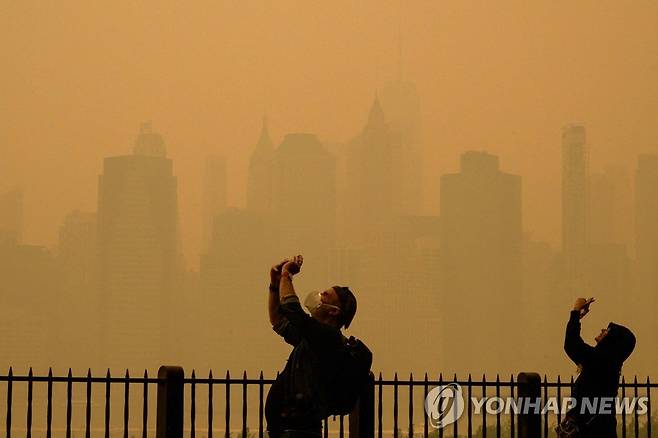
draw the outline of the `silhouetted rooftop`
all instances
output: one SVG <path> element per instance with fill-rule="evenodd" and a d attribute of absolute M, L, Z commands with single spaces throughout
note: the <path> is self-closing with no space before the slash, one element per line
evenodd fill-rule
<path fill-rule="evenodd" d="M 277 154 L 293 155 L 300 154 L 328 154 L 328 152 L 317 138 L 316 134 L 302 133 L 294 133 L 286 135 L 286 136 L 277 150 Z"/>

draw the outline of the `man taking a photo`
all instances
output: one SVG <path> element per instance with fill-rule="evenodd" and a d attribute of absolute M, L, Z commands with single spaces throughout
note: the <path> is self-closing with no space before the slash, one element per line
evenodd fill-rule
<path fill-rule="evenodd" d="M 311 315 L 303 310 L 293 286 L 293 277 L 300 272 L 304 257 L 300 255 L 281 262 L 270 269 L 271 280 L 269 298 L 269 319 L 275 332 L 293 347 L 284 370 L 279 375 L 268 393 L 265 409 L 268 431 L 271 438 L 321 437 L 322 420 L 332 413 L 331 401 L 332 397 L 331 391 L 335 385 L 339 374 L 341 352 L 346 351 L 346 347 L 353 338 L 345 339 L 340 328 L 349 326 L 356 312 L 356 297 L 347 287 L 334 286 L 322 292 L 313 292 L 303 300 Z"/>

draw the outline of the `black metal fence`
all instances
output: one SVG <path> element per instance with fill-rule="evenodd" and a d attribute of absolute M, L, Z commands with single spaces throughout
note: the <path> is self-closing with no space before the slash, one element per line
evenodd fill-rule
<path fill-rule="evenodd" d="M 214 377 L 211 370 L 207 377 L 198 377 L 194 370 L 189 377 L 184 377 L 182 369 L 163 368 L 157 377 L 149 377 L 145 371 L 142 377 L 132 377 L 126 372 L 122 377 L 112 377 L 109 371 L 103 376 L 94 377 L 89 370 L 85 376 L 73 376 L 70 369 L 66 376 L 35 376 L 31 369 L 27 375 L 14 375 L 12 369 L 0 379 L 4 386 L 6 412 L 5 421 L 6 436 L 51 436 L 118 437 L 179 437 L 261 438 L 265 437 L 264 406 L 266 391 L 274 380 L 264 378 L 261 370 L 257 378 L 249 378 L 245 371 L 240 377 L 232 377 L 228 371 L 222 378 Z M 552 396 L 561 404 L 562 399 L 569 395 L 573 380 L 528 379 L 511 377 L 474 380 L 470 375 L 465 379 L 424 376 L 420 379 L 400 379 L 396 373 L 392 379 L 384 379 L 381 374 L 373 378 L 357 409 L 347 417 L 333 417 L 324 421 L 323 435 L 344 438 L 345 434 L 374 438 L 510 437 L 554 437 L 554 426 L 561 420 L 561 414 L 549 412 L 534 416 L 525 416 L 513 412 L 477 413 L 471 398 L 512 398 L 530 394 L 540 395 L 545 403 Z M 462 418 L 443 428 L 434 429 L 425 413 L 424 402 L 432 387 L 456 382 L 464 392 L 465 409 Z M 651 394 L 658 385 L 647 380 L 639 383 L 636 377 L 628 383 L 624 377 L 620 387 L 620 397 L 646 397 L 648 408 L 645 414 L 623 412 L 618 417 L 619 437 L 652 437 L 652 429 Z M 83 420 L 82 424 L 74 425 L 71 418 L 75 415 Z M 74 410 L 75 400 L 79 400 L 80 407 Z M 151 398 L 157 394 L 157 404 Z M 35 397 L 38 387 L 40 395 Z M 118 413 L 111 408 L 121 409 Z"/>

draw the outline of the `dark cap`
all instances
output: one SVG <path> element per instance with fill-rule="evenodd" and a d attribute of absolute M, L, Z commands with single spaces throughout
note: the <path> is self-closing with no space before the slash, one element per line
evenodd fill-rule
<path fill-rule="evenodd" d="M 347 287 L 339 286 L 333 286 L 340 301 L 340 306 L 342 313 L 342 323 L 345 328 L 348 328 L 354 317 L 356 312 L 357 306 L 357 302 L 355 297 L 351 290 Z"/>

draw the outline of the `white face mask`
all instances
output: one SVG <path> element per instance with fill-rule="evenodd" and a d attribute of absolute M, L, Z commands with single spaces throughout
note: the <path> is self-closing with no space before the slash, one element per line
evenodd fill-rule
<path fill-rule="evenodd" d="M 329 307 L 335 308 L 340 310 L 340 308 L 334 305 L 323 303 L 321 297 L 321 292 L 314 291 L 307 294 L 304 300 L 304 305 L 309 311 L 312 314 L 319 309 L 322 305 Z"/>

